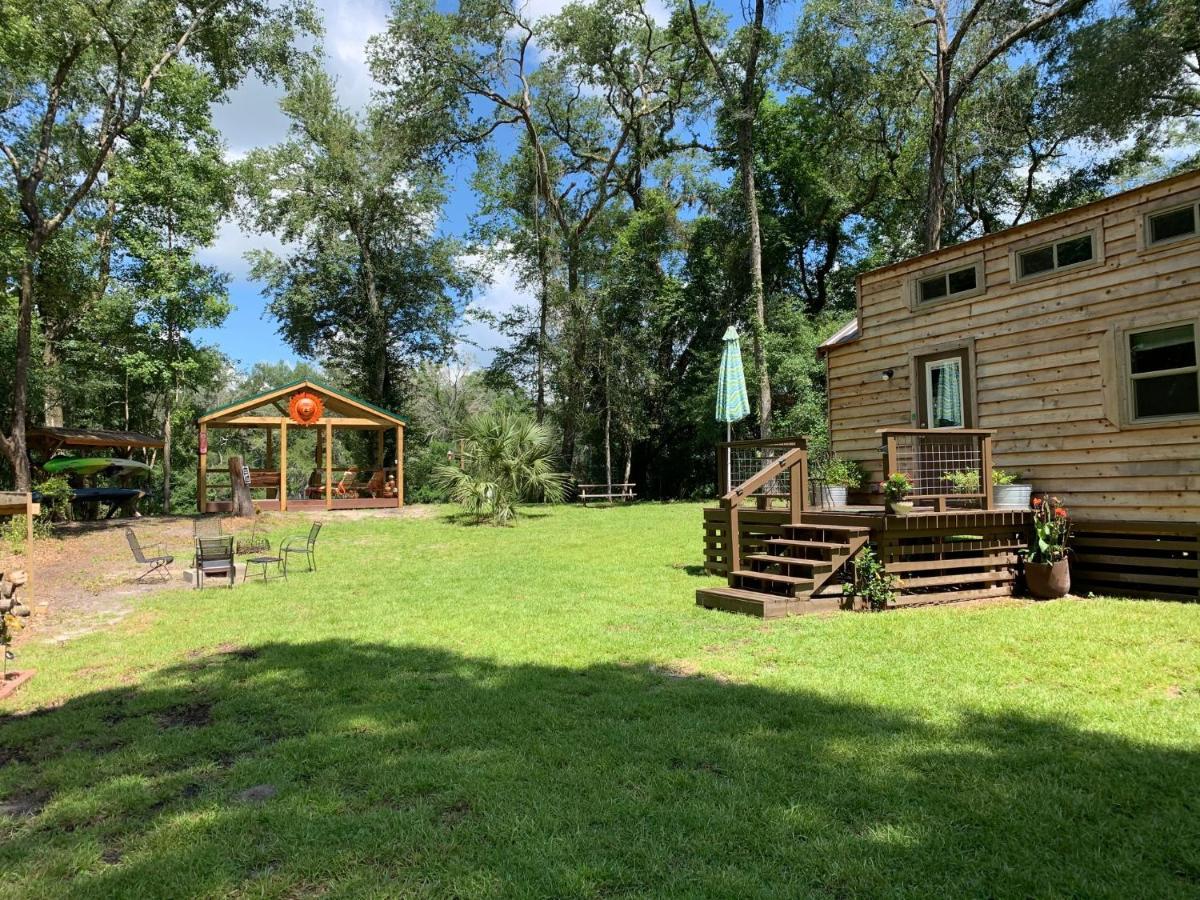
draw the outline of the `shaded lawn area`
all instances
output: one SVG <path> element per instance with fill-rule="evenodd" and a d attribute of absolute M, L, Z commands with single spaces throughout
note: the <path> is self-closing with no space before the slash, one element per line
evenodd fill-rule
<path fill-rule="evenodd" d="M 1200 605 L 1099 600 L 806 617 L 772 623 L 697 609 L 692 591 L 716 580 L 695 574 L 702 543 L 698 505 L 538 511 L 511 529 L 457 527 L 444 518 L 343 521 L 332 515 L 321 539 L 319 572 L 265 585 L 156 594 L 117 627 L 56 647 L 27 641 L 19 662 L 40 672 L 0 717 L 0 896 L 139 896 L 777 897 L 786 895 L 1195 896 L 1200 892 Z"/>

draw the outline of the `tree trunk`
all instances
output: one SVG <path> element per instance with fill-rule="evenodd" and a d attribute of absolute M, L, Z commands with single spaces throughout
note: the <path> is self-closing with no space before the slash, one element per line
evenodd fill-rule
<path fill-rule="evenodd" d="M 933 78 L 928 80 L 931 96 L 931 120 L 928 150 L 928 171 L 924 229 L 924 248 L 927 252 L 940 248 L 944 221 L 945 199 L 945 158 L 949 124 L 954 112 L 951 96 L 950 78 L 953 61 L 945 7 L 940 4 L 936 9 L 934 18 L 935 34 L 935 69 Z"/>
<path fill-rule="evenodd" d="M 612 477 L 611 427 L 612 423 L 612 414 L 608 372 L 606 367 L 605 376 L 605 417 L 604 440 L 606 476 L 606 482 L 611 493 Z"/>
<path fill-rule="evenodd" d="M 9 434 L 0 441 L 0 445 L 13 470 L 16 491 L 23 492 L 31 489 L 31 474 L 26 439 L 28 396 L 28 378 L 30 365 L 34 276 L 33 265 L 41 246 L 35 237 L 27 242 L 20 274 L 18 316 L 11 419 Z"/>
<path fill-rule="evenodd" d="M 765 353 L 766 318 L 762 263 L 761 235 L 757 205 L 753 150 L 753 123 L 744 119 L 738 126 L 738 146 L 743 196 L 746 209 L 748 229 L 748 246 L 751 282 L 751 302 L 753 307 L 752 328 L 752 350 L 759 383 L 759 422 L 760 438 L 770 438 L 770 420 L 772 408 L 771 388 Z M 743 111 L 743 117 L 753 115 L 753 111 Z"/>
<path fill-rule="evenodd" d="M 251 492 L 242 475 L 243 461 L 242 456 L 231 456 L 228 463 L 230 476 L 232 507 L 231 514 L 235 517 L 242 518 L 253 517 L 255 513 Z M 284 489 L 281 485 L 281 494 Z"/>
<path fill-rule="evenodd" d="M 172 476 L 172 443 L 173 439 L 172 422 L 174 399 L 174 389 L 168 390 L 164 420 L 163 473 L 163 512 L 170 515 L 172 490 L 171 482 Z"/>

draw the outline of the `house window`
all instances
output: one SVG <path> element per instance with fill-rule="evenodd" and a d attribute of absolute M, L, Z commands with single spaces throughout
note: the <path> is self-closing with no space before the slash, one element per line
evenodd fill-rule
<path fill-rule="evenodd" d="M 1181 239 L 1195 236 L 1200 233 L 1200 204 L 1194 203 L 1189 205 L 1146 215 L 1145 232 L 1147 246 L 1172 242 Z"/>
<path fill-rule="evenodd" d="M 1200 414 L 1200 370 L 1198 366 L 1197 329 L 1195 322 L 1153 329 L 1135 331 L 1127 333 L 1128 370 L 1132 419 L 1138 421 Z"/>
<path fill-rule="evenodd" d="M 912 308 L 916 308 L 983 293 L 982 261 L 975 261 L 968 265 L 960 265 L 954 268 L 947 268 L 934 274 L 916 278 L 912 283 Z"/>
<path fill-rule="evenodd" d="M 1090 232 L 1019 252 L 1017 256 L 1018 277 L 1022 279 L 1029 278 L 1080 265 L 1090 262 L 1095 258 L 1093 236 Z"/>

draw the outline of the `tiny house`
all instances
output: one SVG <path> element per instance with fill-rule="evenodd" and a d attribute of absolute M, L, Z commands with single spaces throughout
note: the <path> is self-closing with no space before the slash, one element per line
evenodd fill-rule
<path fill-rule="evenodd" d="M 950 529 L 966 527 L 964 504 L 973 508 L 975 531 L 1000 513 L 992 501 L 992 470 L 1004 470 L 1068 505 L 1075 523 L 1073 574 L 1078 589 L 1189 598 L 1200 597 L 1200 235 L 1200 172 L 1191 172 L 1124 192 L 1084 206 L 868 272 L 857 278 L 857 316 L 821 347 L 827 366 L 831 446 L 839 456 L 862 463 L 874 484 L 893 471 L 912 471 L 930 516 L 915 516 L 902 527 L 915 533 L 907 545 L 937 543 L 941 515 Z M 803 522 L 847 525 L 857 512 L 873 540 L 897 526 L 880 514 L 879 495 L 865 494 L 853 509 L 821 509 L 807 500 L 781 527 Z M 710 571 L 725 571 L 734 543 L 741 549 L 745 536 L 716 513 L 707 522 Z M 955 590 L 1011 590 L 1011 582 L 954 582 L 954 574 L 971 566 L 936 569 L 939 597 Z M 962 494 L 945 476 L 972 471 L 978 489 Z M 751 534 L 749 550 L 770 548 L 771 533 Z M 744 514 L 774 512 L 770 499 L 747 511 L 736 497 Z M 741 578 L 742 590 L 767 584 Z M 1002 527 L 1027 527 L 1014 518 Z"/>

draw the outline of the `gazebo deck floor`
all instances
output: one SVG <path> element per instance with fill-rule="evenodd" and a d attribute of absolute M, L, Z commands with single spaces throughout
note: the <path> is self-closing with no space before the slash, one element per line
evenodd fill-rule
<path fill-rule="evenodd" d="M 397 498 L 369 498 L 336 498 L 332 500 L 331 510 L 383 509 L 397 509 Z M 287 511 L 320 511 L 326 509 L 325 499 L 288 499 L 287 504 Z M 210 513 L 229 512 L 232 506 L 231 501 L 208 501 L 205 512 Z M 280 505 L 277 499 L 254 500 L 255 508 L 265 511 L 279 511 Z"/>

